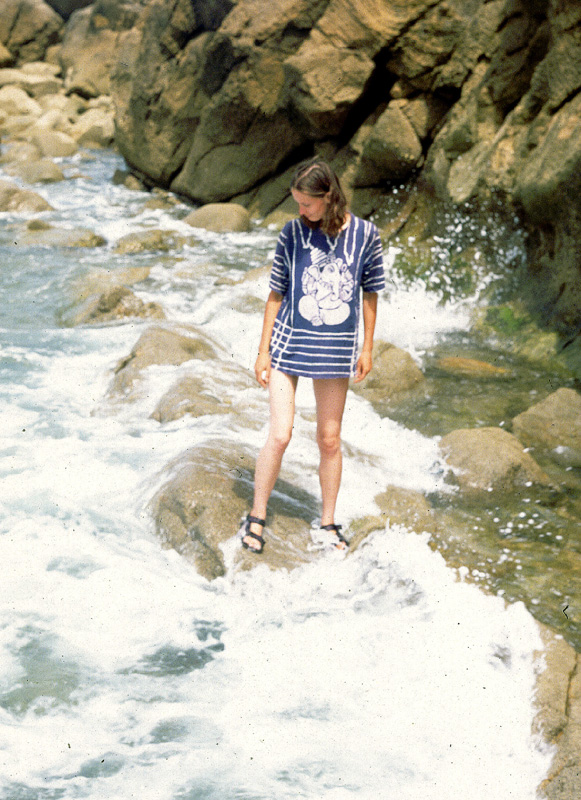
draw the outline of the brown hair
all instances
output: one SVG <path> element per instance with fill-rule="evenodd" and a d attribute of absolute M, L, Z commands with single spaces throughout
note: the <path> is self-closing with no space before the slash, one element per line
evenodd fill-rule
<path fill-rule="evenodd" d="M 328 235 L 337 236 L 344 224 L 347 211 L 347 200 L 338 177 L 328 164 L 324 160 L 317 158 L 312 158 L 298 165 L 291 183 L 291 188 L 313 197 L 322 197 L 329 194 L 329 202 L 324 216 L 320 224 L 321 230 Z"/>

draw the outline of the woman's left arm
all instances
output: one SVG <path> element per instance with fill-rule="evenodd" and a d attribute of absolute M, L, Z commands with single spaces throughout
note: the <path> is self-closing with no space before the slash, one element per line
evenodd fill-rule
<path fill-rule="evenodd" d="M 363 292 L 363 311 L 364 333 L 364 339 L 361 353 L 358 359 L 354 382 L 357 383 L 363 380 L 371 370 L 372 366 L 372 354 L 373 342 L 377 312 L 378 294 L 375 292 Z"/>

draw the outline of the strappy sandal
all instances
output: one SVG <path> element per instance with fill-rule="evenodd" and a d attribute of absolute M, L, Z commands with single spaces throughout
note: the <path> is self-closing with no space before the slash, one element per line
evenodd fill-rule
<path fill-rule="evenodd" d="M 341 533 L 342 526 L 333 523 L 320 527 L 321 530 L 331 532 L 336 536 L 337 541 L 331 544 L 338 549 L 345 549 L 349 547 L 349 543 Z M 344 544 L 344 547 L 339 546 Z"/>
<path fill-rule="evenodd" d="M 250 531 L 250 523 L 258 524 L 264 528 L 266 521 L 248 514 L 242 530 L 242 546 L 254 553 L 259 554 L 263 551 L 265 544 L 264 538 L 260 535 Z M 260 547 L 251 547 L 244 539 L 249 537 L 255 540 L 259 543 Z"/>

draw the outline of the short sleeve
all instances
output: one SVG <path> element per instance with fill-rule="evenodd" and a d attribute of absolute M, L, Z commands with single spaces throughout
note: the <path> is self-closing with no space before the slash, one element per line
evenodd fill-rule
<path fill-rule="evenodd" d="M 287 224 L 282 230 L 277 243 L 269 284 L 270 289 L 282 295 L 286 294 L 288 290 L 290 280 L 289 253 L 290 225 Z"/>
<path fill-rule="evenodd" d="M 372 223 L 368 223 L 371 229 L 367 244 L 365 248 L 363 265 L 361 285 L 364 292 L 372 292 L 377 293 L 385 288 L 385 279 L 383 257 L 383 250 L 381 241 L 377 227 Z"/>

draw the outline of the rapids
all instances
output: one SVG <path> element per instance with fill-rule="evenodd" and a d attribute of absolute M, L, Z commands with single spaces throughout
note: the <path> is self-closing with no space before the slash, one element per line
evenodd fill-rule
<path fill-rule="evenodd" d="M 197 243 L 177 253 L 120 256 L 112 249 L 121 235 L 153 226 L 182 231 L 185 206 L 163 211 L 145 208 L 142 195 L 111 183 L 120 158 L 106 151 L 64 161 L 70 180 L 39 189 L 55 209 L 42 217 L 60 227 L 89 227 L 108 241 L 106 247 L 71 250 L 16 246 L 23 218 L 5 213 L 0 221 L 1 281 L 3 295 L 0 430 L 2 458 L 0 553 L 3 567 L 0 626 L 0 789 L 3 800 L 131 800 L 295 800 L 391 800 L 488 800 L 492 797 L 533 800 L 552 754 L 531 736 L 540 640 L 536 624 L 523 603 L 509 603 L 460 579 L 423 537 L 388 525 L 348 558 L 332 553 L 293 571 L 272 572 L 261 566 L 207 583 L 175 552 L 161 549 L 146 509 L 164 465 L 183 450 L 223 431 L 257 449 L 263 440 L 262 426 L 246 431 L 231 417 L 184 419 L 163 426 L 150 418 L 146 399 L 107 413 L 102 406 L 115 364 L 128 353 L 148 321 L 71 329 L 57 323 L 71 301 L 71 286 L 95 270 L 114 270 L 135 264 L 151 266 L 150 278 L 135 289 L 141 298 L 161 303 L 169 319 L 199 325 L 238 365 L 252 367 L 261 320 L 260 300 L 253 309 L 245 301 L 244 273 L 270 262 L 277 232 L 258 227 L 248 234 L 217 235 L 196 231 Z M 340 514 L 349 523 L 354 498 L 374 510 L 373 497 L 380 481 L 431 493 L 442 489 L 435 435 L 426 435 L 373 410 L 362 398 L 352 396 L 345 418 L 346 462 Z M 441 300 L 425 281 L 401 282 L 393 269 L 395 252 L 385 254 L 392 286 L 381 302 L 378 336 L 408 349 L 418 359 L 442 337 L 463 334 L 475 297 Z M 306 487 L 316 493 L 309 386 L 299 389 L 297 431 L 288 458 L 302 467 Z M 159 397 L 174 374 L 167 368 L 153 368 L 148 377 L 152 393 Z M 266 417 L 266 399 L 257 387 L 252 399 Z M 255 284 L 266 295 L 266 275 Z M 230 564 L 235 541 L 225 545 Z"/>

